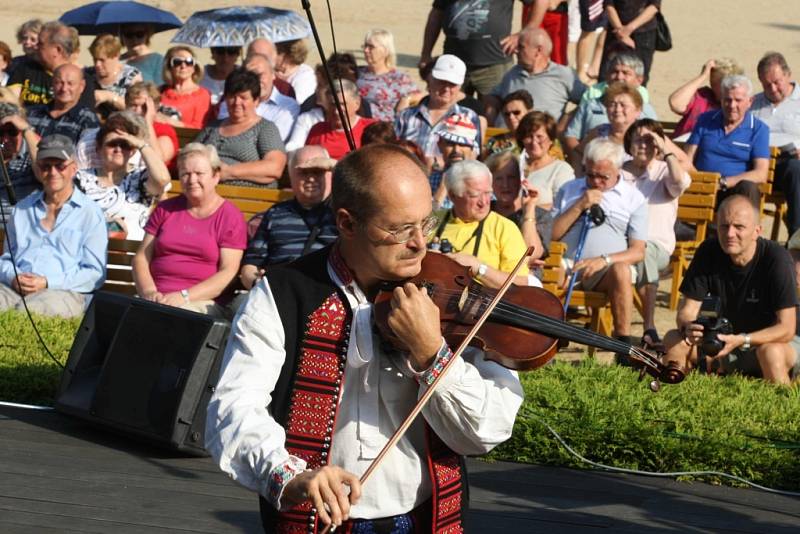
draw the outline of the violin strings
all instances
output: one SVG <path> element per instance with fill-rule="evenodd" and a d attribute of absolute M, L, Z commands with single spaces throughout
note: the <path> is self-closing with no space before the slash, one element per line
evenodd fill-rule
<path fill-rule="evenodd" d="M 560 320 L 552 318 L 512 304 L 500 302 L 495 309 L 504 312 L 513 317 L 520 317 L 529 321 L 539 327 L 548 330 L 547 334 L 565 338 L 590 345 L 618 352 L 629 354 L 633 347 L 621 341 L 606 337 L 589 330 L 573 326 Z M 480 293 L 476 289 L 467 288 L 467 293 L 484 305 L 490 303 L 490 298 Z M 443 296 L 462 296 L 463 290 L 441 289 L 437 287 L 431 296 L 434 297 L 436 293 Z"/>

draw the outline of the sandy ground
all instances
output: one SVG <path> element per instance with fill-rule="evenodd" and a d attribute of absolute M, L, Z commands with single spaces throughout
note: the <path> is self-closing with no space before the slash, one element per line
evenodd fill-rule
<path fill-rule="evenodd" d="M 663 120 L 677 120 L 667 106 L 667 97 L 677 86 L 698 73 L 707 58 L 728 56 L 739 60 L 756 85 L 755 65 L 766 50 L 782 51 L 791 65 L 796 64 L 800 54 L 800 17 L 797 0 L 670 0 L 664 2 L 663 11 L 672 31 L 674 47 L 669 53 L 656 53 L 649 87 L 653 104 Z M 365 32 L 372 28 L 385 28 L 395 35 L 399 67 L 408 69 L 414 76 L 424 28 L 432 0 L 331 0 L 336 43 L 339 51 L 352 51 L 361 57 L 360 48 Z M 46 20 L 56 19 L 65 11 L 86 3 L 79 0 L 36 0 L 30 3 L 0 0 L 0 16 L 4 22 L 0 30 L 0 39 L 8 43 L 15 54 L 21 51 L 14 38 L 16 27 L 23 21 L 36 17 Z M 161 0 L 148 3 L 173 12 L 184 21 L 194 11 L 221 7 L 247 4 L 239 1 L 192 1 Z M 324 0 L 311 1 L 313 14 L 327 55 L 333 51 L 327 8 Z M 661 334 L 674 325 L 674 314 L 662 306 L 658 308 L 657 321 Z M 155 35 L 153 42 L 154 48 L 164 52 L 175 31 Z M 270 1 L 269 6 L 302 11 L 301 1 Z M 82 58 L 88 63 L 90 58 L 87 49 L 93 37 L 85 35 L 82 39 Z M 641 335 L 640 318 L 635 314 L 634 335 Z M 313 51 L 307 62 L 313 65 L 318 61 L 318 55 L 311 42 Z M 669 289 L 669 279 L 661 283 L 661 299 Z M 200 59 L 209 60 L 208 50 L 200 51 Z M 514 27 L 519 29 L 519 2 Z M 436 45 L 440 52 L 442 39 Z"/>

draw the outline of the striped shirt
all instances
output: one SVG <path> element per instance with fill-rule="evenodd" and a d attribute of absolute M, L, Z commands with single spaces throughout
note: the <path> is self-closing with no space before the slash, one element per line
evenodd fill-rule
<path fill-rule="evenodd" d="M 52 104 L 31 106 L 27 111 L 28 115 L 27 120 L 34 130 L 41 138 L 54 134 L 61 134 L 68 137 L 77 144 L 84 130 L 99 127 L 99 122 L 94 112 L 90 109 L 79 104 L 75 105 L 58 118 L 53 118 L 50 114 L 53 108 Z"/>
<path fill-rule="evenodd" d="M 254 236 L 250 241 L 244 255 L 243 264 L 261 266 L 291 262 L 301 256 L 306 243 L 313 229 L 319 225 L 318 233 L 308 252 L 320 249 L 334 242 L 338 236 L 334 216 L 328 203 L 324 202 L 310 209 L 303 208 L 296 200 L 294 199 L 278 203 L 265 212 L 264 216 Z"/>

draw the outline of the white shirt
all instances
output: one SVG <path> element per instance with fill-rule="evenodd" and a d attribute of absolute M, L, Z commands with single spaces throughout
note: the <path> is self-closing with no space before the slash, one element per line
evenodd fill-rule
<path fill-rule="evenodd" d="M 283 328 L 268 282 L 264 279 L 256 284 L 234 320 L 218 384 L 208 408 L 206 432 L 206 447 L 224 471 L 240 483 L 269 499 L 267 482 L 270 474 L 277 470 L 285 473 L 287 464 L 306 468 L 303 460 L 290 456 L 285 447 L 285 431 L 268 413 L 267 408 L 285 358 Z M 371 306 L 354 282 L 345 287 L 329 265 L 328 273 L 346 295 L 348 305 L 354 310 L 343 386 L 329 463 L 361 476 L 412 408 L 426 386 L 418 384 L 407 361 L 397 362 L 381 351 L 370 327 Z M 515 417 L 523 398 L 523 392 L 516 373 L 482 358 L 480 351 L 470 351 L 466 359 L 452 360 L 452 367 L 423 411 L 424 418 L 441 439 L 457 453 L 468 455 L 483 454 L 510 437 Z M 372 519 L 408 512 L 431 496 L 431 486 L 426 463 L 423 421 L 417 419 L 365 485 L 361 499 L 351 510 L 351 517 Z M 284 488 L 296 473 L 292 473 L 285 479 Z M 281 507 L 279 499 L 270 501 L 277 508 Z"/>
<path fill-rule="evenodd" d="M 300 110 L 300 107 L 296 100 L 281 93 L 273 86 L 269 99 L 260 101 L 256 108 L 256 113 L 261 117 L 274 123 L 277 127 L 284 142 L 289 138 Z M 218 112 L 218 119 L 222 120 L 228 117 L 227 103 L 223 101 Z"/>
<path fill-rule="evenodd" d="M 800 149 L 800 85 L 793 81 L 793 90 L 783 101 L 776 106 L 771 103 L 762 92 L 755 96 L 750 111 L 752 115 L 766 123 L 769 127 L 770 133 L 770 146 L 781 147 L 794 143 L 796 147 Z"/>
<path fill-rule="evenodd" d="M 317 85 L 317 79 L 314 69 L 307 64 L 303 63 L 285 80 L 291 84 L 294 90 L 297 102 L 302 103 L 315 92 Z"/>
<path fill-rule="evenodd" d="M 305 144 L 308 134 L 313 126 L 325 119 L 323 110 L 319 107 L 314 108 L 298 116 L 291 135 L 285 146 L 287 152 L 302 148 Z"/>

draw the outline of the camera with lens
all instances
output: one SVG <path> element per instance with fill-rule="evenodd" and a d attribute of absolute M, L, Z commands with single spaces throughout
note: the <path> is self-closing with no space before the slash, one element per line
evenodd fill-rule
<path fill-rule="evenodd" d="M 448 239 L 441 239 L 435 238 L 427 245 L 428 249 L 440 252 L 446 254 L 453 252 L 453 247 L 451 243 Z"/>
<path fill-rule="evenodd" d="M 724 348 L 725 344 L 718 336 L 720 334 L 727 335 L 733 333 L 733 328 L 729 320 L 721 316 L 721 309 L 722 305 L 719 297 L 715 296 L 706 296 L 702 302 L 700 311 L 697 318 L 693 323 L 703 325 L 703 335 L 700 347 L 703 353 L 708 356 L 716 356 Z"/>

